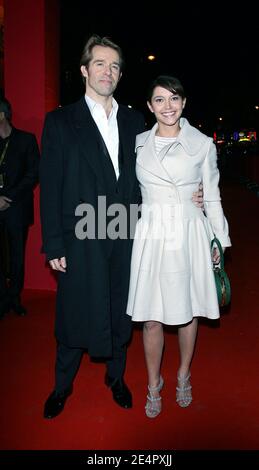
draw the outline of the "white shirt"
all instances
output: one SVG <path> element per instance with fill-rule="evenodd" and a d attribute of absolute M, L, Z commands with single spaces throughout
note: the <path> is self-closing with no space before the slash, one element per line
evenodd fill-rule
<path fill-rule="evenodd" d="M 91 114 L 100 132 L 108 150 L 115 172 L 117 180 L 119 176 L 119 160 L 118 156 L 119 150 L 119 136 L 117 118 L 118 104 L 114 98 L 112 100 L 112 109 L 108 118 L 107 117 L 104 107 L 100 104 L 96 102 L 91 98 L 85 94 L 85 99 L 88 106 Z"/>
<path fill-rule="evenodd" d="M 155 150 L 158 155 L 163 148 L 163 147 L 176 141 L 177 138 L 175 137 L 165 137 L 155 136 Z"/>

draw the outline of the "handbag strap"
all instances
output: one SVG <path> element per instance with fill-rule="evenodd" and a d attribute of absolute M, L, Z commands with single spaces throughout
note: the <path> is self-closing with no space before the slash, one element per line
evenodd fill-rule
<path fill-rule="evenodd" d="M 222 247 L 220 242 L 215 236 L 213 240 L 212 238 L 211 245 L 211 249 L 213 249 L 213 245 L 216 244 L 220 254 L 220 268 L 224 270 L 224 255 Z"/>

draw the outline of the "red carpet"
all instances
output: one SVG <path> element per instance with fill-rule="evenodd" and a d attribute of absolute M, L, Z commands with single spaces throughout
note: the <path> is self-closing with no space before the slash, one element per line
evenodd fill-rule
<path fill-rule="evenodd" d="M 244 450 L 259 449 L 259 304 L 258 300 L 259 262 L 259 200 L 254 194 L 237 184 L 225 184 L 222 192 L 225 212 L 229 221 L 233 247 L 226 255 L 226 267 L 232 282 L 232 303 L 228 311 L 223 313 L 219 324 L 208 322 L 200 322 L 197 346 L 192 368 L 193 402 L 189 408 L 180 409 L 175 402 L 176 373 L 178 364 L 178 351 L 176 331 L 169 328 L 166 332 L 166 344 L 163 367 L 165 386 L 163 392 L 163 412 L 156 420 L 145 418 L 144 409 L 147 384 L 140 328 L 135 329 L 132 342 L 129 348 L 126 375 L 126 380 L 133 392 L 134 406 L 132 410 L 121 410 L 112 400 L 110 391 L 103 384 L 105 368 L 103 364 L 91 362 L 85 354 L 75 382 L 73 395 L 68 399 L 64 412 L 54 420 L 44 420 L 42 414 L 44 401 L 53 387 L 54 374 L 55 344 L 53 333 L 54 315 L 54 293 L 43 291 L 25 291 L 23 299 L 29 313 L 24 319 L 9 313 L 0 323 L 0 341 L 1 357 L 0 372 L 2 379 L 0 391 L 0 446 L 1 450 L 50 449 L 169 449 L 184 450 L 207 449 L 216 450 L 223 449 Z"/>

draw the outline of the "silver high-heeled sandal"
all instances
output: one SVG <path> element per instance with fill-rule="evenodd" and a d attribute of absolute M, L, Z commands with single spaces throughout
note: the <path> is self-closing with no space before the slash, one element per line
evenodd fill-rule
<path fill-rule="evenodd" d="M 160 396 L 153 396 L 152 392 L 159 392 L 163 389 L 164 381 L 163 379 L 160 375 L 160 380 L 158 386 L 154 387 L 148 385 L 148 390 L 147 401 L 145 407 L 146 416 L 150 418 L 154 418 L 158 416 L 160 413 L 162 409 L 162 405 L 161 398 Z"/>
<path fill-rule="evenodd" d="M 176 388 L 176 401 L 180 407 L 187 407 L 191 404 L 192 400 L 192 387 L 190 381 L 191 374 L 190 373 L 185 377 L 177 377 L 178 382 L 178 386 Z"/>

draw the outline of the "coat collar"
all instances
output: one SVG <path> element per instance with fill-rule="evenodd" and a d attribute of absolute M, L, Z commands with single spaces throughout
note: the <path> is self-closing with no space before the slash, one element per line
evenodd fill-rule
<path fill-rule="evenodd" d="M 136 141 L 136 148 L 138 156 L 137 159 L 138 164 L 154 175 L 158 176 L 168 182 L 172 182 L 171 178 L 165 169 L 161 162 L 166 154 L 171 148 L 175 148 L 180 144 L 183 148 L 188 156 L 195 156 L 200 150 L 206 141 L 207 136 L 203 134 L 197 129 L 190 125 L 186 118 L 180 118 L 180 131 L 175 142 L 164 147 L 158 157 L 155 151 L 155 145 L 154 141 L 156 132 L 158 127 L 157 123 L 153 126 L 151 130 L 138 135 Z"/>
<path fill-rule="evenodd" d="M 189 156 L 193 156 L 197 154 L 205 143 L 208 137 L 202 133 L 197 129 L 189 124 L 188 120 L 185 118 L 180 118 L 180 126 L 181 128 L 177 138 L 177 142 L 182 145 L 186 152 Z"/>
<path fill-rule="evenodd" d="M 78 135 L 79 149 L 82 158 L 86 158 L 89 164 L 100 181 L 101 177 L 103 180 L 102 173 L 103 175 L 102 167 L 100 161 L 97 157 L 98 153 L 103 150 L 103 143 L 97 126 L 91 115 L 90 111 L 83 96 L 75 105 L 74 112 L 72 118 L 76 131 Z"/>
<path fill-rule="evenodd" d="M 194 127 L 190 125 L 186 118 L 180 118 L 180 125 L 181 129 L 174 144 L 174 148 L 179 143 L 184 149 L 189 156 L 193 156 L 197 154 L 206 141 L 207 140 L 207 136 Z M 157 130 L 158 124 L 156 123 L 149 132 L 147 131 L 137 136 L 136 144 L 136 148 L 143 146 L 145 142 L 149 139 L 153 140 Z M 167 151 L 168 149 L 166 145 Z"/>
<path fill-rule="evenodd" d="M 173 182 L 162 164 L 160 159 L 156 153 L 154 140 L 157 127 L 156 123 L 151 130 L 138 135 L 136 139 L 137 163 L 143 168 L 150 173 L 170 183 Z M 168 147 L 166 145 L 166 150 Z"/>
<path fill-rule="evenodd" d="M 79 149 L 82 158 L 86 158 L 93 171 L 94 171 L 98 179 L 99 183 L 104 185 L 102 166 L 98 157 L 100 151 L 104 152 L 106 147 L 96 124 L 86 103 L 85 96 L 84 96 L 75 104 L 72 116 L 74 126 L 78 135 Z M 119 105 L 117 114 L 117 118 L 119 135 L 119 143 L 121 147 L 123 155 L 123 168 L 122 172 L 128 183 L 126 190 L 129 194 L 135 181 L 127 176 L 130 172 L 130 168 L 134 165 L 134 160 L 132 157 L 132 147 L 128 132 L 128 117 L 123 108 Z"/>

